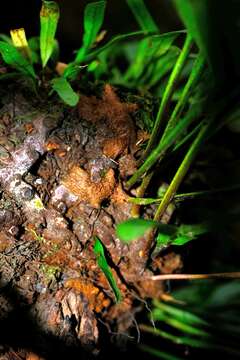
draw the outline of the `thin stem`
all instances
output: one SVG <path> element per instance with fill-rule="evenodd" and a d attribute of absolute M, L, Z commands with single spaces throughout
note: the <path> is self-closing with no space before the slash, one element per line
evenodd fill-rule
<path fill-rule="evenodd" d="M 140 186 L 137 190 L 137 197 L 141 197 L 144 196 L 146 190 L 152 178 L 153 174 L 153 172 L 151 172 L 144 177 Z M 139 217 L 140 213 L 140 205 L 136 203 L 133 203 L 132 210 L 131 208 L 131 213 L 132 217 L 136 218 Z"/>
<path fill-rule="evenodd" d="M 224 192 L 228 192 L 240 189 L 240 184 L 234 184 L 234 185 L 227 187 L 220 188 L 211 190 L 206 190 L 193 192 L 177 194 L 174 196 L 174 200 L 177 202 L 183 201 L 187 199 L 191 199 L 193 198 L 211 195 Z M 161 202 L 164 196 L 163 194 L 161 197 L 157 198 L 143 198 L 139 197 L 135 198 L 133 197 L 129 197 L 128 200 L 130 202 L 137 205 L 147 205 Z"/>
<path fill-rule="evenodd" d="M 154 217 L 154 221 L 159 221 L 163 215 L 169 204 L 173 198 L 186 174 L 194 159 L 200 147 L 205 139 L 212 121 L 208 121 L 210 122 L 204 124 L 198 134 L 195 140 L 190 147 L 182 162 L 175 175 L 164 196 L 162 201 L 159 206 Z"/>
<path fill-rule="evenodd" d="M 146 279 L 157 281 L 160 280 L 191 280 L 210 279 L 227 279 L 231 278 L 232 279 L 236 279 L 240 278 L 240 272 L 224 272 L 222 273 L 200 274 L 164 274 L 152 276 Z"/>
<path fill-rule="evenodd" d="M 204 57 L 200 54 L 199 54 L 193 65 L 193 67 L 191 73 L 183 90 L 182 94 L 173 111 L 167 125 L 161 140 L 162 142 L 166 136 L 176 125 L 188 100 L 189 96 L 190 93 L 193 87 L 198 81 L 202 73 L 204 66 L 205 61 Z"/>
<path fill-rule="evenodd" d="M 191 47 L 193 43 L 191 37 L 188 33 L 182 50 L 177 60 L 172 72 L 170 76 L 165 90 L 163 96 L 159 109 L 154 126 L 153 130 L 146 149 L 144 155 L 145 159 L 151 152 L 156 142 L 160 130 L 163 125 L 165 112 L 168 106 L 180 75 L 186 60 L 190 52 Z"/>
<path fill-rule="evenodd" d="M 132 187 L 141 177 L 145 173 L 150 170 L 150 169 L 158 160 L 161 156 L 178 138 L 182 133 L 189 125 L 190 123 L 198 117 L 201 111 L 201 107 L 195 106 L 197 107 L 192 107 L 186 116 L 176 126 L 166 137 L 161 143 L 161 140 L 155 149 L 154 149 L 139 169 L 135 172 L 131 178 L 127 181 L 126 186 L 128 188 Z"/>

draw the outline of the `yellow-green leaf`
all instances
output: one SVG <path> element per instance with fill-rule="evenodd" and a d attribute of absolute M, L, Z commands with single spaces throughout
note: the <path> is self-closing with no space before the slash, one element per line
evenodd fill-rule
<path fill-rule="evenodd" d="M 10 32 L 11 36 L 13 45 L 21 52 L 24 57 L 30 60 L 31 60 L 31 54 L 29 46 L 27 41 L 25 32 L 24 28 L 18 28 L 20 29 L 16 29 L 10 30 Z"/>

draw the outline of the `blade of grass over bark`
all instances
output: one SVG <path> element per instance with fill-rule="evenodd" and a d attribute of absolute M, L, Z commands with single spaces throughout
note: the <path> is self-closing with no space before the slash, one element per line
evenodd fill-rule
<path fill-rule="evenodd" d="M 197 154 L 200 147 L 206 139 L 210 127 L 212 123 L 212 119 L 208 119 L 208 121 L 204 123 L 196 138 L 190 147 L 181 164 L 177 171 L 166 192 L 164 195 L 163 199 L 158 208 L 154 217 L 155 222 L 160 220 L 168 206 L 178 189 L 186 174 L 194 159 Z"/>
<path fill-rule="evenodd" d="M 177 60 L 172 72 L 170 76 L 165 90 L 163 96 L 159 109 L 154 126 L 153 130 L 146 149 L 144 153 L 144 159 L 150 154 L 152 150 L 155 145 L 156 141 L 163 126 L 165 113 L 167 109 L 169 104 L 176 85 L 184 65 L 186 60 L 189 55 L 192 45 L 192 40 L 191 35 L 187 34 L 187 36 L 182 50 Z"/>
<path fill-rule="evenodd" d="M 107 279 L 114 293 L 116 300 L 116 302 L 120 302 L 122 298 L 121 292 L 120 291 L 114 278 L 111 270 L 108 264 L 106 259 L 103 245 L 99 238 L 96 236 L 94 236 L 95 243 L 94 244 L 94 252 L 96 256 L 98 265 L 103 272 Z"/>
<path fill-rule="evenodd" d="M 163 142 L 159 142 L 158 146 L 155 148 L 141 166 L 127 182 L 126 185 L 129 188 L 133 186 L 144 174 L 152 168 L 161 156 L 161 154 L 165 152 L 178 138 L 182 133 L 200 114 L 202 105 L 194 105 L 190 110 L 186 116 L 176 126 L 166 137 Z"/>
<path fill-rule="evenodd" d="M 1 41 L 0 42 L 0 52 L 5 63 L 11 66 L 17 70 L 21 73 L 25 75 L 35 79 L 36 75 L 33 67 L 29 61 L 12 45 L 8 43 Z"/>
<path fill-rule="evenodd" d="M 42 64 L 43 69 L 45 67 L 52 53 L 54 45 L 54 41 L 58 22 L 60 13 L 59 11 L 59 7 L 57 3 L 53 1 L 43 1 L 42 6 L 40 13 L 40 52 Z"/>
<path fill-rule="evenodd" d="M 165 130 L 161 140 L 162 142 L 170 130 L 171 131 L 176 125 L 188 100 L 190 92 L 199 80 L 202 73 L 205 61 L 203 55 L 199 54 L 193 65 L 193 67 L 190 75 L 185 86 L 180 98 L 175 107 L 172 113 L 168 122 Z"/>
<path fill-rule="evenodd" d="M 143 0 L 127 0 L 127 3 L 134 15 L 141 29 L 146 32 L 158 32 L 158 27 L 154 21 L 145 4 Z"/>
<path fill-rule="evenodd" d="M 98 2 L 93 2 L 88 4 L 85 8 L 84 15 L 84 27 L 83 44 L 82 46 L 77 53 L 75 61 L 79 63 L 81 63 L 84 59 L 88 51 L 94 43 L 96 39 L 98 33 L 103 23 L 105 11 L 106 3 L 105 1 L 96 1 Z"/>
<path fill-rule="evenodd" d="M 68 105 L 71 106 L 76 106 L 79 100 L 79 96 L 72 88 L 69 82 L 63 77 L 59 77 L 52 80 L 51 82 L 53 90 L 55 90 L 63 101 Z"/>
<path fill-rule="evenodd" d="M 13 45 L 21 52 L 24 57 L 31 61 L 31 52 L 27 41 L 25 32 L 24 28 L 20 28 L 18 29 L 10 30 L 10 32 L 12 40 Z"/>

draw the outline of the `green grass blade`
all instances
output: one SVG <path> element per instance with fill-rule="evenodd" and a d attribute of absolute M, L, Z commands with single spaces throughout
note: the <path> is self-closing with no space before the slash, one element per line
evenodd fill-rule
<path fill-rule="evenodd" d="M 114 293 L 116 300 L 116 302 L 120 302 L 122 298 L 121 292 L 120 291 L 114 278 L 111 270 L 108 264 L 105 256 L 103 244 L 97 236 L 94 236 L 95 243 L 94 244 L 94 252 L 96 256 L 98 265 L 103 272 L 107 279 Z"/>
<path fill-rule="evenodd" d="M 132 38 L 140 36 L 140 35 L 145 36 L 143 31 L 138 31 L 136 32 L 128 33 L 120 35 L 118 35 L 112 38 L 109 42 L 95 50 L 89 52 L 89 54 L 85 55 L 85 59 L 86 63 L 88 63 L 94 60 L 100 54 L 106 50 L 109 50 L 110 47 L 117 44 L 119 42 L 124 40 L 128 40 Z M 76 78 L 81 68 L 77 61 L 76 61 L 69 63 L 67 67 L 64 72 L 64 77 L 67 78 L 72 79 Z M 146 35 L 149 36 L 151 35 Z"/>
<path fill-rule="evenodd" d="M 214 118 L 212 119 L 208 119 L 203 125 L 197 136 L 193 142 L 184 158 L 168 188 L 165 194 L 161 203 L 160 204 L 154 217 L 154 221 L 159 221 L 163 215 L 167 207 L 173 198 L 191 165 L 197 154 L 200 147 L 206 139 L 210 127 Z"/>
<path fill-rule="evenodd" d="M 202 110 L 202 106 L 194 105 L 190 110 L 186 116 L 176 126 L 166 137 L 163 142 L 159 142 L 158 146 L 154 149 L 142 165 L 127 182 L 126 185 L 129 188 L 135 184 L 144 174 L 151 169 L 161 156 L 181 135 L 190 124 L 198 117 Z"/>
<path fill-rule="evenodd" d="M 173 111 L 169 120 L 166 128 L 162 137 L 161 141 L 163 141 L 168 132 L 172 130 L 176 125 L 188 100 L 189 98 L 190 93 L 193 88 L 199 80 L 202 73 L 205 61 L 203 55 L 199 54 L 195 62 L 194 62 L 192 70 L 179 100 Z"/>
<path fill-rule="evenodd" d="M 151 67 L 153 60 L 157 61 L 159 57 L 167 53 L 173 43 L 184 31 L 176 31 L 157 35 L 153 35 L 147 39 L 140 42 L 135 58 L 134 62 L 130 65 L 124 77 L 125 81 L 128 81 L 132 79 L 137 82 L 141 80 L 141 76 L 146 70 L 147 72 L 150 65 Z"/>
<path fill-rule="evenodd" d="M 129 242 L 143 236 L 146 232 L 147 231 L 159 225 L 155 222 L 151 220 L 139 219 L 129 219 L 117 225 L 116 233 L 119 238 L 123 241 L 125 242 Z"/>
<path fill-rule="evenodd" d="M 170 76 L 165 90 L 163 96 L 156 119 L 153 130 L 146 149 L 144 155 L 145 158 L 150 154 L 155 144 L 157 139 L 159 136 L 159 132 L 163 125 L 165 113 L 171 99 L 171 97 L 175 89 L 175 87 L 180 75 L 187 58 L 188 58 L 192 45 L 192 37 L 188 34 L 186 38 L 185 43 L 181 52 L 177 60 L 172 72 Z"/>
<path fill-rule="evenodd" d="M 0 52 L 5 63 L 16 69 L 18 71 L 26 76 L 36 79 L 36 75 L 33 67 L 29 60 L 24 57 L 14 46 L 6 42 L 0 41 Z"/>
<path fill-rule="evenodd" d="M 105 11 L 106 3 L 105 1 L 96 1 L 98 2 L 93 2 L 88 4 L 85 9 L 84 14 L 84 26 L 83 45 L 78 52 L 75 61 L 79 63 L 83 61 L 87 53 L 93 44 L 100 29 L 103 23 Z"/>
<path fill-rule="evenodd" d="M 63 101 L 68 105 L 71 106 L 76 106 L 79 100 L 79 96 L 72 88 L 69 82 L 63 77 L 59 77 L 52 80 L 51 82 L 53 90 L 55 90 Z"/>
<path fill-rule="evenodd" d="M 181 358 L 177 356 L 167 353 L 155 348 L 148 346 L 144 344 L 139 346 L 140 350 L 144 351 L 150 354 L 163 360 L 184 360 L 184 358 Z"/>
<path fill-rule="evenodd" d="M 45 67 L 53 51 L 54 45 L 55 35 L 59 18 L 60 13 L 59 11 L 59 7 L 57 3 L 53 1 L 43 1 L 42 6 L 40 13 L 40 52 L 42 64 L 43 69 Z"/>
<path fill-rule="evenodd" d="M 145 32 L 158 32 L 158 27 L 154 21 L 145 4 L 143 0 L 127 0 L 127 3 L 134 15 L 141 29 Z"/>

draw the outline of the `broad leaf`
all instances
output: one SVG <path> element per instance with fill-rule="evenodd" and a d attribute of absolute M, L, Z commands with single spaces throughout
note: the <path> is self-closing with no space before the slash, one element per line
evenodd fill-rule
<path fill-rule="evenodd" d="M 8 43 L 1 41 L 0 42 L 0 52 L 5 63 L 11 66 L 17 70 L 21 73 L 27 76 L 29 76 L 33 78 L 37 78 L 33 67 L 29 61 L 12 45 Z"/>
<path fill-rule="evenodd" d="M 145 4 L 143 0 L 127 0 L 127 2 L 135 17 L 142 30 L 146 32 L 158 32 L 158 27 L 155 23 L 151 15 L 147 9 Z"/>
<path fill-rule="evenodd" d="M 51 81 L 52 85 L 52 88 L 57 92 L 60 97 L 67 105 L 72 106 L 76 106 L 79 100 L 79 96 L 72 88 L 69 82 L 63 77 L 58 77 L 60 78 L 56 78 Z"/>
<path fill-rule="evenodd" d="M 107 279 L 114 293 L 116 300 L 116 302 L 120 302 L 122 297 L 119 289 L 112 273 L 111 269 L 108 264 L 105 256 L 103 244 L 97 236 L 94 237 L 95 240 L 94 247 L 94 252 L 96 256 L 98 265 L 103 272 Z"/>
<path fill-rule="evenodd" d="M 152 220 L 138 219 L 130 219 L 128 220 L 123 222 L 117 225 L 116 233 L 119 238 L 123 241 L 125 242 L 129 242 L 134 240 L 142 236 L 146 233 L 146 231 L 158 226 L 158 225 L 159 224 Z"/>
<path fill-rule="evenodd" d="M 59 7 L 57 3 L 53 1 L 43 1 L 43 2 L 40 14 L 40 27 L 41 25 L 40 34 L 40 51 L 42 63 L 42 66 L 45 67 L 53 51 L 54 45 L 55 35 L 59 18 Z"/>
<path fill-rule="evenodd" d="M 78 52 L 76 58 L 76 62 L 82 62 L 84 59 L 88 51 L 94 43 L 96 39 L 98 33 L 102 25 L 104 18 L 106 3 L 105 1 L 96 1 L 98 2 L 93 2 L 88 4 L 85 9 L 84 14 L 84 27 L 83 44 L 79 51 Z"/>

